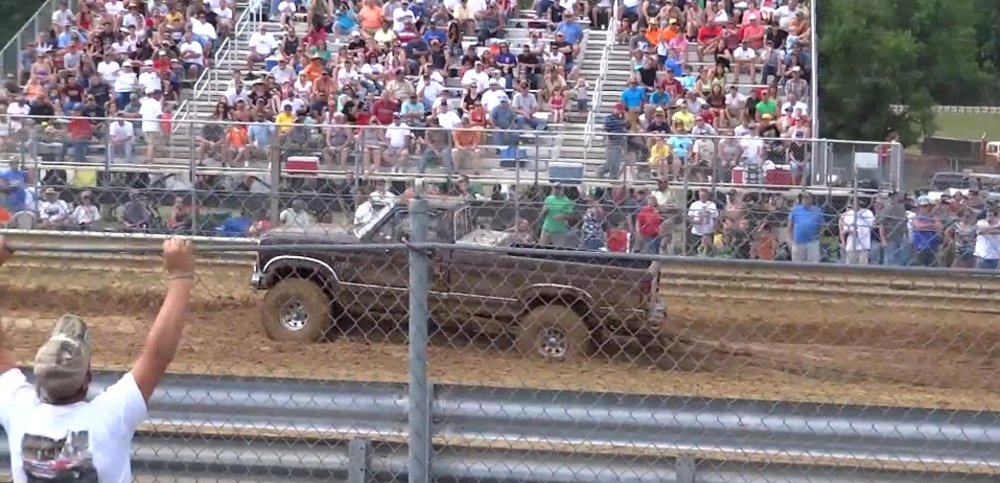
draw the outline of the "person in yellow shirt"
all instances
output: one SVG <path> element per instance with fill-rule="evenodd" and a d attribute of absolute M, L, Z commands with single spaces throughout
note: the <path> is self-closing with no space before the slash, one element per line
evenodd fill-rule
<path fill-rule="evenodd" d="M 695 118 L 694 114 L 690 112 L 684 99 L 678 99 L 676 102 L 677 111 L 670 117 L 673 124 L 681 123 L 687 132 L 689 132 L 693 129 L 695 122 Z"/>
<path fill-rule="evenodd" d="M 657 136 L 650 147 L 649 164 L 649 168 L 653 177 L 658 177 L 665 176 L 669 171 L 669 167 L 672 157 L 671 149 L 670 145 L 666 144 L 664 136 Z"/>
<path fill-rule="evenodd" d="M 280 134 L 283 135 L 287 134 L 295 123 L 296 117 L 292 109 L 291 103 L 284 105 L 282 112 L 275 117 L 275 123 L 278 128 Z"/>

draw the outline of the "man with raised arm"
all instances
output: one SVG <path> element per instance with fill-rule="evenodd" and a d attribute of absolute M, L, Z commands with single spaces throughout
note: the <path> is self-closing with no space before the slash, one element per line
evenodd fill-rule
<path fill-rule="evenodd" d="M 13 481 L 19 483 L 52 481 L 107 482 L 125 483 L 133 480 L 130 461 L 132 437 L 138 426 L 146 418 L 148 402 L 175 354 L 182 334 L 185 315 L 195 280 L 193 247 L 189 240 L 172 239 L 164 241 L 163 254 L 167 290 L 163 304 L 147 336 L 144 347 L 130 372 L 100 394 L 88 395 L 88 388 L 91 378 L 91 340 L 86 323 L 78 316 L 64 315 L 56 323 L 51 336 L 39 349 L 34 360 L 35 383 L 29 383 L 22 373 L 12 352 L 6 348 L 5 334 L 0 324 L 0 424 L 6 431 L 10 450 Z M 10 247 L 0 235 L 0 266 L 14 255 Z"/>

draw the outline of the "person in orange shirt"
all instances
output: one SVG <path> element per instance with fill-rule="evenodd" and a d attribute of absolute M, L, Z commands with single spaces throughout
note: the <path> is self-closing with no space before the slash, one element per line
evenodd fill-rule
<path fill-rule="evenodd" d="M 383 19 L 383 11 L 374 0 L 365 0 L 358 14 L 361 26 L 369 35 L 373 34 L 381 27 Z"/>
<path fill-rule="evenodd" d="M 249 137 L 246 125 L 242 124 L 236 124 L 229 128 L 226 134 L 225 141 L 225 147 L 223 151 L 223 161 L 228 166 L 235 166 L 244 161 L 247 155 L 247 148 L 249 145 Z"/>
<path fill-rule="evenodd" d="M 309 81 L 314 83 L 322 76 L 324 69 L 323 61 L 321 57 L 317 56 L 313 56 L 310 60 L 309 64 L 304 68 L 302 72 Z"/>

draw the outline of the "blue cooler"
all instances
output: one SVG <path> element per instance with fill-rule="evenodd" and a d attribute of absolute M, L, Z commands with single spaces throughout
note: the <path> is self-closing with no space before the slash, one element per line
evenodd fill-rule
<path fill-rule="evenodd" d="M 581 184 L 584 174 L 584 165 L 580 163 L 549 162 L 549 180 L 554 183 L 557 182 L 564 184 Z"/>
<path fill-rule="evenodd" d="M 270 58 L 265 59 L 264 63 L 265 69 L 268 73 L 269 72 L 278 65 L 278 58 L 276 57 L 268 57 Z"/>

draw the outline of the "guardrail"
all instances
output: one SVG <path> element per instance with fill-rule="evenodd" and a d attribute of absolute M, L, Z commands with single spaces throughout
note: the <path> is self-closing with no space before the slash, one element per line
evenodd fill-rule
<path fill-rule="evenodd" d="M 432 466 L 436 477 L 448 481 L 606 481 L 608 467 L 620 467 L 613 474 L 628 481 L 686 481 L 680 473 L 686 472 L 700 481 L 734 481 L 723 477 L 756 477 L 772 481 L 897 481 L 941 480 L 943 475 L 963 475 L 963 481 L 988 481 L 1000 474 L 1000 414 L 951 410 L 840 406 L 760 401 L 586 393 L 439 385 L 432 390 L 432 439 L 441 449 Z M 301 381 L 182 375 L 168 375 L 151 399 L 149 418 L 135 444 L 133 466 L 140 475 L 143 470 L 206 472 L 211 475 L 249 477 L 300 473 L 328 481 L 358 466 L 381 482 L 404 474 L 407 392 L 403 384 L 335 381 Z M 101 391 L 119 378 L 120 372 L 96 372 L 91 390 Z M 5 437 L 0 437 L 0 463 L 9 458 Z M 372 457 L 371 442 L 378 442 L 379 457 Z"/>

